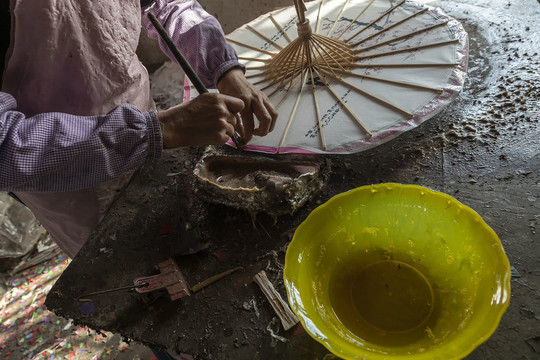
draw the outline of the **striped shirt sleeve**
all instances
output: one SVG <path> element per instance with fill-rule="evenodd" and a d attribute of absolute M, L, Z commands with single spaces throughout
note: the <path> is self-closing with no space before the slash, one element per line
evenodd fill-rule
<path fill-rule="evenodd" d="M 159 158 L 162 152 L 162 137 L 157 116 L 154 111 L 142 112 L 132 105 L 126 104 L 119 106 L 106 115 L 92 116 L 76 116 L 63 113 L 43 113 L 28 118 L 16 109 L 16 100 L 9 94 L 0 92 L 0 191 L 30 191 L 34 192 L 69 191 L 91 187 L 141 168 L 148 161 L 153 161 Z"/>

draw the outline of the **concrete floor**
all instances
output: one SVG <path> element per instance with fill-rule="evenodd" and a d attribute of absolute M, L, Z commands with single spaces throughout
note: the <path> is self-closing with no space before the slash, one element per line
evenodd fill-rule
<path fill-rule="evenodd" d="M 387 182 L 415 183 L 449 194 L 477 211 L 499 236 L 513 268 L 511 303 L 495 334 L 471 354 L 466 359 L 540 359 L 540 274 L 539 270 L 540 240 L 537 229 L 540 221 L 540 91 L 540 24 L 540 4 L 535 0 L 496 1 L 480 0 L 431 1 L 461 22 L 470 35 L 469 78 L 459 98 L 440 114 L 419 127 L 380 147 L 356 155 L 331 157 L 332 165 L 328 185 L 321 194 L 292 217 L 284 217 L 276 224 L 262 216 L 258 230 L 246 226 L 247 218 L 241 211 L 203 205 L 185 214 L 183 204 L 194 205 L 198 201 L 190 197 L 190 169 L 201 153 L 189 150 L 171 153 L 159 164 L 145 171 L 115 206 L 104 223 L 59 280 L 46 301 L 49 308 L 80 323 L 113 331 L 149 344 L 178 348 L 200 359 L 268 359 L 278 356 L 289 359 L 328 358 L 328 352 L 304 333 L 280 334 L 289 339 L 288 343 L 276 342 L 268 330 L 272 314 L 257 288 L 247 280 L 251 273 L 271 263 L 275 282 L 280 278 L 279 266 L 288 237 L 283 235 L 295 227 L 316 206 L 336 194 L 364 184 Z M 160 247 L 149 236 L 159 231 L 163 219 L 181 222 L 199 211 L 201 225 L 210 220 L 214 227 L 209 229 L 213 242 L 208 252 L 183 263 L 187 276 L 194 278 L 211 274 L 229 263 L 242 263 L 248 276 L 236 275 L 227 286 L 219 283 L 204 295 L 204 302 L 182 298 L 182 309 L 166 304 L 141 309 L 133 295 L 113 296 L 97 301 L 92 316 L 82 315 L 78 304 L 69 300 L 88 290 L 88 286 L 109 287 L 125 283 L 147 271 L 170 250 L 165 244 L 169 238 L 160 237 Z M 279 4 L 262 2 L 256 9 L 252 1 L 235 2 L 235 9 L 225 8 L 225 2 L 202 1 L 210 11 L 220 11 L 219 18 L 229 30 L 249 20 L 247 12 L 259 13 Z M 255 299 L 261 312 L 257 317 L 242 305 Z M 173 184 L 166 173 L 179 171 L 188 179 Z M 103 274 L 117 274 L 112 283 Z M 251 239 L 248 245 L 241 239 Z"/>

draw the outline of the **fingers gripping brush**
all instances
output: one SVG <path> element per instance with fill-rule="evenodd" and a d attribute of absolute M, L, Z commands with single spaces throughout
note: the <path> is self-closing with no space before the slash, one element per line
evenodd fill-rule
<path fill-rule="evenodd" d="M 159 34 L 161 38 L 166 44 L 169 49 L 184 71 L 186 75 L 190 80 L 195 87 L 199 94 L 207 93 L 208 90 L 185 58 L 178 49 L 161 24 L 157 19 L 153 13 L 148 13 L 148 17 L 151 22 Z M 241 149 L 245 146 L 242 139 L 238 132 L 235 131 L 231 138 L 237 149 Z"/>

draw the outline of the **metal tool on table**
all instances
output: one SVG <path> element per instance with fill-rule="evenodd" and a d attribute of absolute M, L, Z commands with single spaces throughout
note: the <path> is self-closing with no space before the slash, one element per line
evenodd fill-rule
<path fill-rule="evenodd" d="M 79 296 L 78 300 L 82 302 L 91 301 L 90 297 L 97 295 L 113 292 L 127 290 L 134 290 L 140 294 L 148 293 L 163 289 L 166 289 L 171 299 L 176 300 L 185 296 L 188 296 L 201 290 L 209 285 L 234 272 L 241 269 L 243 267 L 237 267 L 215 275 L 191 287 L 189 285 L 185 279 L 180 269 L 174 260 L 171 258 L 158 264 L 160 274 L 133 279 L 133 285 L 103 290 L 89 293 Z"/>
<path fill-rule="evenodd" d="M 154 14 L 148 12 L 148 17 L 158 32 L 160 36 L 176 59 L 186 74 L 197 90 L 199 94 L 207 93 L 209 91 L 202 82 L 191 66 L 184 57 L 178 49 L 161 24 L 157 19 Z M 239 133 L 235 131 L 231 138 L 233 142 L 238 149 L 242 149 L 245 145 Z"/>

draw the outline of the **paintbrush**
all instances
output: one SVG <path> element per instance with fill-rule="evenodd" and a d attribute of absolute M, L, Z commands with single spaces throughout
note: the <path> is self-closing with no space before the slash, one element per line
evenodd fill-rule
<path fill-rule="evenodd" d="M 207 93 L 208 90 L 190 65 L 181 53 L 167 33 L 161 24 L 157 19 L 154 14 L 149 12 L 148 17 L 157 31 L 162 39 L 166 44 L 169 49 L 184 71 L 186 75 L 194 85 L 199 94 Z M 239 133 L 235 131 L 231 139 L 234 143 L 237 148 L 241 150 L 244 146 L 244 143 Z"/>

